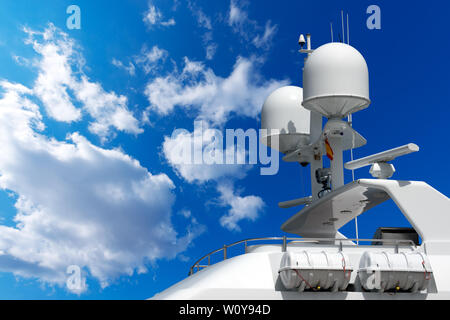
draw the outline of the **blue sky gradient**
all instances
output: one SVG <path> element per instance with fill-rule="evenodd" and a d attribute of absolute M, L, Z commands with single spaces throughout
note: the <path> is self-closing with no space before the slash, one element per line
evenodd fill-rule
<path fill-rule="evenodd" d="M 353 115 L 354 128 L 368 140 L 368 145 L 354 151 L 355 159 L 412 142 L 420 145 L 420 152 L 395 160 L 395 179 L 425 181 L 445 195 L 450 195 L 448 167 L 449 145 L 447 137 L 450 98 L 448 53 L 450 49 L 448 19 L 450 5 L 441 1 L 257 1 L 183 1 L 179 0 L 75 1 L 4 1 L 0 4 L 0 79 L 10 84 L 20 84 L 29 90 L 22 94 L 37 106 L 33 119 L 45 125 L 40 131 L 23 121 L 27 131 L 32 129 L 39 138 L 26 136 L 21 141 L 12 134 L 1 140 L 6 146 L 0 159 L 0 258 L 0 299 L 142 299 L 150 297 L 186 277 L 191 264 L 209 251 L 245 238 L 286 235 L 279 229 L 282 223 L 297 212 L 299 208 L 279 209 L 277 202 L 309 195 L 309 170 L 296 164 L 280 162 L 279 173 L 273 176 L 260 176 L 259 165 L 233 168 L 231 174 L 220 168 L 212 174 L 205 168 L 179 168 L 174 165 L 164 147 L 175 129 L 182 127 L 192 133 L 195 119 L 206 119 L 212 128 L 260 128 L 259 111 L 270 89 L 288 84 L 302 86 L 303 56 L 297 52 L 299 33 L 311 33 L 313 49 L 330 41 L 330 21 L 334 28 L 334 40 L 339 38 L 341 9 L 350 16 L 350 43 L 363 54 L 369 67 L 371 106 Z M 62 85 L 80 118 L 63 121 L 51 112 L 58 112 L 59 105 L 44 102 L 54 70 L 41 66 L 46 54 L 35 49 L 46 44 L 71 47 L 66 57 L 70 68 L 70 79 Z M 359 237 L 371 238 L 378 226 L 409 226 L 391 201 L 359 217 Z M 66 288 L 64 262 L 81 265 L 86 285 L 80 294 Z M 73 207 L 64 213 L 58 200 L 79 204 L 87 209 L 89 237 L 76 230 L 76 222 L 84 216 Z M 381 30 L 368 30 L 366 8 L 374 3 L 381 8 Z M 66 8 L 74 3 L 81 8 L 81 29 L 68 29 Z M 98 183 L 104 193 L 97 198 L 82 190 Z M 22 177 L 27 168 L 52 173 L 42 178 L 39 174 Z M 15 110 L 4 114 L 0 113 L 0 126 L 16 115 Z M 371 178 L 367 167 L 355 171 L 356 178 Z M 340 231 L 354 238 L 354 223 L 350 223 Z M 222 216 L 235 217 L 236 227 L 224 224 Z M 95 260 L 81 258 L 85 253 L 102 251 Z M 177 100 L 187 88 L 197 94 Z M 110 216 L 98 208 L 118 208 Z M 60 221 L 67 233 L 51 228 Z M 226 92 L 223 83 L 227 83 L 237 91 Z M 96 131 L 91 128 L 93 123 L 106 126 Z M 41 88 L 38 84 L 39 76 L 47 77 Z M 60 153 L 51 153 L 52 140 Z M 41 222 L 29 218 L 39 214 L 43 217 Z M 44 195 L 38 192 L 47 188 L 54 191 Z M 346 182 L 351 181 L 351 171 L 346 171 Z M 239 210 L 252 214 L 237 217 Z M 96 85 L 99 91 L 83 91 Z M 68 139 L 76 131 L 81 138 Z M 35 143 L 39 151 L 26 148 Z M 143 184 L 141 188 L 118 188 Z M 53 38 L 44 40 L 46 30 Z M 50 215 L 49 226 L 42 222 Z M 3 101 L 0 108 L 6 108 L 8 101 Z M 79 180 L 85 173 L 89 181 Z M 351 159 L 347 151 L 343 160 Z"/>

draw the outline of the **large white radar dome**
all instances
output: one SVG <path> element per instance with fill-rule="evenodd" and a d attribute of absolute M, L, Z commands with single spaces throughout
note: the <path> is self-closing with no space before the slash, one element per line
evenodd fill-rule
<path fill-rule="evenodd" d="M 309 143 L 310 125 L 310 111 L 302 107 L 303 95 L 303 89 L 295 86 L 286 86 L 278 89 L 271 93 L 265 102 L 262 108 L 261 119 L 261 129 L 267 129 L 267 134 L 261 136 L 262 143 L 270 147 L 276 147 L 271 145 L 271 141 L 269 137 L 274 137 L 278 136 L 279 140 L 279 145 L 277 150 L 284 153 L 294 150 L 300 146 L 305 145 Z M 272 134 L 271 129 L 279 130 L 279 134 Z"/>
<path fill-rule="evenodd" d="M 370 103 L 369 94 L 369 83 L 368 68 L 365 59 L 355 48 L 343 43 L 328 43 L 316 49 L 307 59 L 304 68 L 303 77 L 304 95 L 303 106 L 308 109 L 318 112 L 328 118 L 342 118 L 350 114 L 368 107 Z"/>

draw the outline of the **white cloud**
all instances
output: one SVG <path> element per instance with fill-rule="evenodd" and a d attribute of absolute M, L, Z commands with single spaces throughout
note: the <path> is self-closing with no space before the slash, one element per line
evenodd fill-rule
<path fill-rule="evenodd" d="M 163 145 L 163 154 L 168 162 L 179 176 L 190 183 L 203 184 L 209 182 L 213 182 L 220 195 L 217 201 L 212 202 L 221 207 L 229 207 L 227 213 L 220 218 L 220 224 L 225 228 L 232 231 L 240 231 L 239 222 L 243 220 L 248 220 L 255 221 L 259 216 L 265 206 L 264 202 L 260 197 L 252 195 L 243 197 L 236 193 L 233 189 L 232 181 L 244 178 L 251 167 L 250 165 L 232 163 L 226 165 L 225 155 L 230 149 L 235 147 L 234 144 L 226 149 L 222 149 L 224 141 L 218 142 L 217 138 L 222 138 L 216 133 L 220 131 L 209 128 L 204 128 L 202 136 L 196 136 L 195 130 L 193 133 L 181 130 L 171 137 L 165 137 Z M 237 148 L 232 152 L 237 152 L 236 158 L 245 157 L 245 150 Z M 202 155 L 202 160 L 196 164 L 196 154 Z M 187 217 L 191 214 L 188 210 L 180 213 Z"/>
<path fill-rule="evenodd" d="M 178 175 L 190 183 L 204 183 L 210 181 L 218 181 L 224 178 L 244 178 L 251 166 L 243 164 L 226 164 L 224 157 L 226 153 L 226 149 L 217 155 L 206 154 L 214 150 L 207 150 L 207 146 L 213 144 L 215 139 L 212 130 L 208 130 L 208 128 L 204 128 L 200 143 L 196 142 L 195 132 L 181 131 L 171 137 L 165 136 L 163 144 L 163 153 L 166 159 Z M 194 159 L 199 153 L 203 159 L 198 162 Z M 221 161 L 213 162 L 213 156 L 223 159 Z M 236 150 L 241 156 L 246 150 Z M 211 160 L 205 160 L 208 156 Z"/>
<path fill-rule="evenodd" d="M 153 73 L 158 70 L 162 62 L 164 62 L 168 56 L 168 52 L 166 50 L 162 49 L 155 45 L 150 50 L 145 46 L 141 49 L 141 53 L 133 58 L 137 65 L 141 66 L 146 74 Z"/>
<path fill-rule="evenodd" d="M 43 103 L 49 116 L 59 121 L 68 122 L 79 120 L 81 117 L 81 111 L 73 105 L 67 89 L 73 86 L 75 80 L 72 73 L 72 63 L 77 63 L 78 68 L 82 61 L 75 54 L 73 41 L 64 33 L 59 33 L 51 23 L 43 33 L 24 28 L 24 31 L 29 35 L 25 43 L 32 44 L 35 51 L 41 55 L 41 59 L 37 63 L 39 73 L 34 86 L 34 91 Z M 42 38 L 41 43 L 35 38 Z"/>
<path fill-rule="evenodd" d="M 218 46 L 217 43 L 213 42 L 213 27 L 212 22 L 210 17 L 206 15 L 202 9 L 193 2 L 189 1 L 188 3 L 188 7 L 196 20 L 199 27 L 204 29 L 207 31 L 203 35 L 203 44 L 205 48 L 205 55 L 207 60 L 212 60 L 216 52 Z"/>
<path fill-rule="evenodd" d="M 136 67 L 141 67 L 146 74 L 154 74 L 161 69 L 163 64 L 166 60 L 168 56 L 168 52 L 165 50 L 160 48 L 156 45 L 149 50 L 145 44 L 141 50 L 139 54 L 133 56 L 132 59 L 133 62 L 129 61 L 127 65 L 120 61 L 116 59 L 112 59 L 112 64 L 119 68 L 126 70 L 130 75 L 135 75 L 136 71 Z"/>
<path fill-rule="evenodd" d="M 147 11 L 145 12 L 143 21 L 148 25 L 146 26 L 152 27 L 158 25 L 164 26 L 165 27 L 172 26 L 176 24 L 175 20 L 172 17 L 168 20 L 164 20 L 164 18 L 160 10 L 150 2 L 149 1 L 149 6 Z"/>
<path fill-rule="evenodd" d="M 45 129 L 38 106 L 26 97 L 34 92 L 22 85 L 4 81 L 0 84 L 4 92 L 0 100 L 0 144 L 2 148 L 0 155 L 0 188 L 17 195 L 15 227 L 0 225 L 0 270 L 11 272 L 18 276 L 37 278 L 46 283 L 64 285 L 67 278 L 66 270 L 69 265 L 78 265 L 105 286 L 120 275 L 146 272 L 148 263 L 163 258 L 172 258 L 178 253 L 186 249 L 189 244 L 204 229 L 191 219 L 185 235 L 178 235 L 171 222 L 171 209 L 175 199 L 173 181 L 165 174 L 152 174 L 137 161 L 119 150 L 108 150 L 93 145 L 78 133 L 69 134 L 66 141 L 59 141 L 42 135 L 39 131 Z"/>
<path fill-rule="evenodd" d="M 195 4 L 190 1 L 188 3 L 188 7 L 192 13 L 196 20 L 199 26 L 205 28 L 209 30 L 212 30 L 212 23 L 210 18 L 204 13 L 202 9 Z"/>
<path fill-rule="evenodd" d="M 100 84 L 89 80 L 83 71 L 84 59 L 78 52 L 77 47 L 73 40 L 69 38 L 67 34 L 56 28 L 52 23 L 42 32 L 27 29 L 23 29 L 28 35 L 26 43 L 31 44 L 40 57 L 36 65 L 39 72 L 32 91 L 42 101 L 49 116 L 57 121 L 70 122 L 80 120 L 84 111 L 93 118 L 89 129 L 104 141 L 114 135 L 114 130 L 123 131 L 127 133 L 138 134 L 143 132 L 138 121 L 127 107 L 127 98 L 114 92 L 106 92 Z M 81 107 L 75 106 L 74 102 L 81 102 Z"/>
<path fill-rule="evenodd" d="M 259 216 L 265 206 L 264 201 L 260 197 L 252 195 L 243 197 L 235 193 L 233 185 L 228 183 L 221 183 L 216 187 L 220 194 L 220 198 L 219 199 L 222 206 L 230 207 L 227 214 L 220 218 L 220 224 L 229 230 L 236 231 L 241 231 L 241 230 L 238 224 L 241 220 L 246 220 L 255 221 Z"/>
<path fill-rule="evenodd" d="M 161 19 L 162 15 L 161 13 L 154 5 L 150 4 L 149 5 L 148 11 L 145 13 L 144 20 L 145 22 L 151 25 L 153 25 L 155 24 Z"/>
<path fill-rule="evenodd" d="M 118 68 L 121 69 L 125 70 L 127 73 L 133 76 L 135 75 L 135 66 L 133 63 L 129 62 L 128 65 L 126 65 L 121 61 L 114 58 L 113 58 L 111 63 Z"/>
<path fill-rule="evenodd" d="M 175 20 L 172 18 L 168 19 L 170 20 L 160 22 L 161 25 L 164 26 L 172 26 L 176 24 Z"/>
<path fill-rule="evenodd" d="M 75 87 L 75 95 L 79 101 L 83 103 L 85 110 L 96 120 L 90 123 L 89 129 L 92 133 L 96 134 L 104 141 L 108 139 L 113 133 L 111 127 L 127 133 L 138 134 L 144 132 L 139 126 L 138 121 L 127 108 L 127 98 L 121 95 L 119 96 L 112 92 L 106 92 L 99 83 L 90 82 L 84 75 L 81 80 Z"/>
<path fill-rule="evenodd" d="M 255 47 L 264 49 L 268 50 L 271 46 L 272 40 L 278 28 L 278 25 L 272 25 L 270 20 L 266 22 L 265 27 L 260 26 L 255 20 L 251 20 L 248 16 L 248 14 L 243 8 L 239 6 L 237 0 L 230 0 L 230 7 L 228 17 L 228 25 L 232 28 L 233 32 L 239 34 L 244 41 L 252 43 Z"/>
<path fill-rule="evenodd" d="M 179 214 L 185 217 L 186 218 L 190 218 L 191 216 L 192 215 L 190 210 L 184 209 L 180 211 L 179 210 Z"/>
<path fill-rule="evenodd" d="M 253 59 L 239 57 L 236 62 L 230 75 L 225 78 L 216 75 L 213 70 L 205 67 L 202 63 L 193 61 L 185 58 L 185 66 L 181 73 L 174 72 L 164 77 L 158 77 L 150 81 L 147 86 L 145 92 L 150 103 L 150 109 L 162 115 L 166 115 L 172 112 L 176 106 L 197 110 L 197 116 L 216 125 L 221 125 L 227 122 L 231 114 L 248 117 L 257 118 L 265 98 L 274 90 L 287 84 L 287 81 L 267 80 L 262 80 L 262 76 L 258 73 L 255 65 L 257 62 Z"/>
<path fill-rule="evenodd" d="M 253 39 L 253 43 L 256 47 L 261 48 L 266 48 L 270 47 L 273 38 L 278 29 L 277 25 L 272 25 L 270 20 L 266 22 L 264 33 L 262 35 L 258 35 Z"/>
<path fill-rule="evenodd" d="M 206 49 L 206 58 L 207 60 L 211 60 L 213 59 L 215 54 L 217 50 L 218 45 L 214 43 L 211 43 L 207 45 L 205 51 Z"/>
<path fill-rule="evenodd" d="M 13 59 L 18 65 L 23 66 L 29 67 L 32 66 L 32 62 L 30 60 L 23 57 L 19 56 L 13 54 L 12 57 Z"/>
<path fill-rule="evenodd" d="M 237 4 L 235 0 L 231 0 L 230 3 L 230 8 L 229 12 L 228 21 L 229 26 L 235 27 L 236 28 L 240 28 L 247 20 L 248 22 L 248 17 L 247 13 L 240 8 Z"/>

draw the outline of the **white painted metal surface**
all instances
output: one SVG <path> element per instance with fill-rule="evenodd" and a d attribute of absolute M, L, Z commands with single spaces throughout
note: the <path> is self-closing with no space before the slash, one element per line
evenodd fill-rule
<path fill-rule="evenodd" d="M 306 289 L 319 290 L 321 289 L 326 290 L 330 289 L 333 292 L 342 291 L 347 288 L 353 268 L 348 257 L 344 252 L 332 253 L 325 251 L 316 252 L 307 250 L 300 252 L 285 252 L 282 257 L 279 271 L 279 275 L 284 287 L 289 290 L 296 288 L 300 293 Z"/>
<path fill-rule="evenodd" d="M 393 165 L 389 163 L 382 162 L 373 163 L 370 169 L 369 172 L 374 178 L 385 179 L 391 178 L 395 172 L 395 169 Z"/>
<path fill-rule="evenodd" d="M 331 119 L 324 125 L 322 136 L 325 137 L 341 137 L 342 150 L 348 150 L 358 148 L 363 146 L 367 144 L 367 140 L 356 131 L 352 128 L 350 124 L 344 121 L 336 119 Z"/>
<path fill-rule="evenodd" d="M 289 208 L 302 205 L 311 204 L 312 200 L 312 197 L 303 197 L 305 198 L 300 198 L 292 200 L 281 202 L 277 203 L 280 208 Z"/>
<path fill-rule="evenodd" d="M 270 132 L 273 129 L 279 130 L 279 134 L 275 134 L 279 139 L 279 147 L 278 151 L 284 153 L 295 149 L 302 145 L 309 144 L 310 126 L 310 111 L 302 107 L 301 103 L 303 99 L 303 92 L 302 88 L 293 86 L 286 86 L 276 90 L 268 96 L 262 108 L 261 115 L 261 129 L 268 129 L 267 135 L 262 135 L 261 142 L 271 147 L 270 139 L 267 138 L 274 135 Z"/>
<path fill-rule="evenodd" d="M 393 289 L 414 292 L 426 290 L 432 277 L 432 269 L 426 254 L 419 252 L 404 252 L 400 253 L 378 252 L 376 253 L 367 251 L 362 255 L 358 273 L 361 282 L 364 288 L 369 291 L 374 290 L 381 292 Z"/>
<path fill-rule="evenodd" d="M 369 82 L 367 65 L 362 55 L 355 49 L 347 44 L 339 43 L 328 43 L 316 49 L 306 60 L 303 75 L 304 98 L 303 105 L 307 109 L 315 111 L 323 115 L 328 118 L 343 118 L 349 114 L 365 108 L 370 104 L 369 93 Z"/>
<path fill-rule="evenodd" d="M 419 151 L 419 147 L 413 143 L 409 143 L 409 144 L 399 147 L 385 151 L 369 156 L 359 159 L 348 162 L 345 164 L 345 168 L 350 170 L 354 170 L 362 167 L 370 165 L 375 163 L 392 161 L 398 157 Z"/>
<path fill-rule="evenodd" d="M 373 207 L 389 199 L 389 195 L 385 191 L 365 186 L 361 184 L 362 180 L 358 180 L 328 194 L 311 205 L 306 207 L 285 222 L 281 228 L 284 232 L 293 233 L 305 237 L 313 237 L 334 238 L 338 229 L 359 215 Z"/>

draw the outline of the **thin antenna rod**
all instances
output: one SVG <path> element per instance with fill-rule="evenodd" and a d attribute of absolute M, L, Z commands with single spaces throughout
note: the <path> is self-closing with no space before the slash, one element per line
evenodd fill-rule
<path fill-rule="evenodd" d="M 352 114 L 349 114 L 348 117 L 348 122 L 351 128 L 352 126 Z M 351 161 L 353 161 L 353 148 L 350 149 Z M 354 181 L 355 180 L 354 171 L 352 168 L 351 172 L 352 170 L 352 181 Z"/>
<path fill-rule="evenodd" d="M 330 22 L 330 26 L 331 36 L 331 42 L 334 42 L 333 37 L 333 29 L 332 22 Z"/>
<path fill-rule="evenodd" d="M 349 16 L 347 12 L 347 44 L 350 45 L 350 41 L 349 30 Z"/>
<path fill-rule="evenodd" d="M 358 223 L 357 217 L 356 215 L 354 219 L 355 221 L 355 233 L 356 237 L 357 245 L 359 244 L 359 240 Z M 352 119 L 352 114 L 349 114 L 348 117 L 348 122 L 351 127 L 353 126 Z M 353 148 L 351 148 L 350 151 L 351 160 L 352 162 L 354 158 L 353 153 Z M 352 173 L 352 181 L 355 181 L 355 176 L 353 168 L 351 171 Z M 347 34 L 347 36 L 347 41 L 349 38 Z M 348 19 L 348 14 L 347 17 Z"/>
<path fill-rule="evenodd" d="M 341 15 L 342 31 L 342 42 L 345 43 L 345 38 L 344 23 L 343 10 L 341 10 Z"/>

